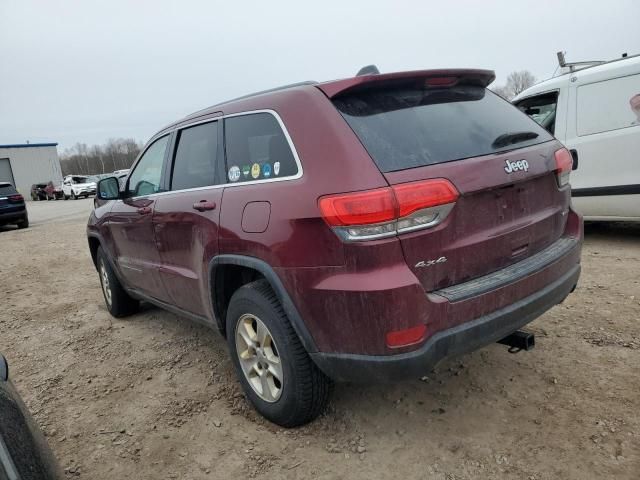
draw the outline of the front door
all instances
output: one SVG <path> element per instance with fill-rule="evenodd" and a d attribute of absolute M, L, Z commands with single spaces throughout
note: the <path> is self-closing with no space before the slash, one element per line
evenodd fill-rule
<path fill-rule="evenodd" d="M 156 244 L 152 220 L 158 193 L 161 191 L 162 172 L 169 140 L 168 135 L 157 140 L 149 146 L 134 168 L 129 178 L 124 199 L 116 201 L 111 212 L 109 225 L 115 250 L 115 261 L 127 287 L 138 290 L 147 295 L 166 302 L 168 297 L 159 275 L 160 258 Z"/>
<path fill-rule="evenodd" d="M 176 135 L 176 148 L 171 170 L 170 193 L 165 193 L 156 200 L 153 221 L 157 245 L 162 265 L 159 272 L 172 304 L 190 313 L 206 318 L 210 309 L 208 273 L 208 261 L 218 253 L 218 227 L 223 188 L 214 186 L 223 183 L 218 162 L 222 157 L 222 143 L 218 120 L 179 130 Z"/>

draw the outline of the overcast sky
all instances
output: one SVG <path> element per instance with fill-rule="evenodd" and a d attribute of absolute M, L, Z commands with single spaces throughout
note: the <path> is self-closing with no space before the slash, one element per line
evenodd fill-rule
<path fill-rule="evenodd" d="M 551 77 L 557 65 L 555 51 L 566 50 L 568 61 L 615 58 L 624 52 L 640 54 L 640 0 L 554 1 L 357 1 L 196 1 L 89 0 L 71 1 L 45 0 L 0 0 L 0 144 L 47 141 L 59 142 L 59 152 L 76 143 L 102 143 L 110 137 L 131 137 L 144 142 L 163 125 L 195 110 L 254 91 L 304 80 L 324 80 L 353 76 L 361 66 L 375 62 L 382 72 L 445 67 L 473 67 L 494 69 L 501 84 L 512 70 L 528 69 L 539 79 Z"/>

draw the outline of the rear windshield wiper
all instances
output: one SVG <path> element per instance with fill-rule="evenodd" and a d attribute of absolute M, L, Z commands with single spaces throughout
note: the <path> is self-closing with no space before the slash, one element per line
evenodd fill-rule
<path fill-rule="evenodd" d="M 494 148 L 499 148 L 519 143 L 537 138 L 539 134 L 529 131 L 525 131 L 519 132 L 506 133 L 499 136 L 493 141 L 492 146 Z"/>

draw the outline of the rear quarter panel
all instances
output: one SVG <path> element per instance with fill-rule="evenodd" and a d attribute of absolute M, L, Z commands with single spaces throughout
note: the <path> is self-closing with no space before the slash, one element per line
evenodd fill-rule
<path fill-rule="evenodd" d="M 260 98 L 234 105 L 234 109 L 224 114 L 263 109 L 275 110 L 284 123 L 293 142 L 303 168 L 303 175 L 299 179 L 249 185 L 236 184 L 226 186 L 223 196 L 221 216 L 220 253 L 247 255 L 262 259 L 274 267 L 302 267 L 343 265 L 345 261 L 343 244 L 321 218 L 317 203 L 319 197 L 326 194 L 369 189 L 386 186 L 386 181 L 348 126 L 322 92 L 313 86 L 306 86 L 284 93 L 268 95 L 266 100 Z M 242 230 L 242 214 L 248 202 L 268 201 L 271 205 L 270 221 L 265 232 L 249 233 Z"/>

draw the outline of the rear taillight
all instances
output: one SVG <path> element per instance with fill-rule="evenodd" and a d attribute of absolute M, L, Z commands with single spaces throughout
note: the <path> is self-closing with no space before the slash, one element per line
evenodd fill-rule
<path fill-rule="evenodd" d="M 342 239 L 349 241 L 360 241 L 381 238 L 415 230 L 432 227 L 442 222 L 450 212 L 459 195 L 455 187 L 447 179 L 433 179 L 424 181 L 414 182 L 362 192 L 326 196 L 319 199 L 319 208 L 325 220 Z"/>
<path fill-rule="evenodd" d="M 561 148 L 555 152 L 555 157 L 557 181 L 560 188 L 568 184 L 570 179 L 570 174 L 572 169 L 573 161 L 572 157 L 569 151 L 565 148 Z"/>
<path fill-rule="evenodd" d="M 24 199 L 22 195 L 20 194 L 13 194 L 15 195 L 10 195 L 8 198 L 9 202 L 13 203 L 17 203 L 24 202 Z"/>
<path fill-rule="evenodd" d="M 395 200 L 392 193 L 388 187 L 369 191 L 330 196 L 321 198 L 319 202 L 320 208 L 326 221 L 333 226 L 362 225 L 380 223 L 394 220 L 396 211 Z"/>

